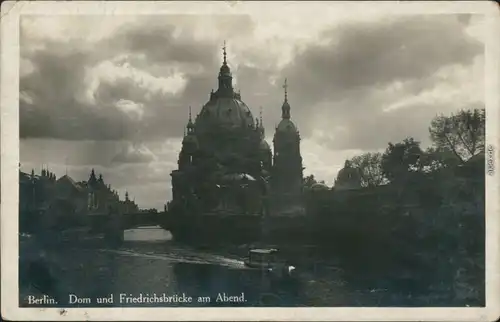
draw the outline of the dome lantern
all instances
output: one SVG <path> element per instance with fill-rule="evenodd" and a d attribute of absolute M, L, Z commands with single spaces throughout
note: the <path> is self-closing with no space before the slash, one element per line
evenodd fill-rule
<path fill-rule="evenodd" d="M 192 119 L 191 106 L 189 106 L 189 117 L 187 125 L 187 134 L 192 134 L 194 131 L 194 122 L 193 124 Z"/>
<path fill-rule="evenodd" d="M 287 80 L 285 77 L 284 86 L 283 84 L 284 92 L 284 101 L 282 107 L 282 119 L 276 128 L 276 132 L 285 133 L 289 133 L 293 134 L 293 137 L 298 136 L 298 132 L 297 128 L 293 122 L 291 120 L 290 110 L 290 106 L 288 100 L 287 91 L 288 87 Z"/>
<path fill-rule="evenodd" d="M 265 129 L 263 124 L 262 107 L 261 105 L 260 107 L 259 114 L 259 118 L 257 123 L 257 127 L 261 138 L 264 138 L 265 136 Z"/>
<path fill-rule="evenodd" d="M 241 99 L 241 93 L 235 91 L 232 85 L 232 76 L 227 61 L 226 45 L 224 41 L 223 54 L 223 62 L 218 77 L 219 88 L 214 92 L 210 94 L 210 100 L 202 107 L 201 111 L 196 119 L 195 125 L 196 131 L 204 132 L 214 126 L 221 126 L 227 128 L 255 128 L 255 121 L 249 108 Z"/>
<path fill-rule="evenodd" d="M 223 53 L 223 63 L 220 69 L 218 78 L 219 82 L 219 87 L 216 93 L 220 96 L 229 97 L 234 97 L 234 91 L 232 85 L 232 77 L 230 69 L 227 63 L 226 43 L 224 40 Z"/>
<path fill-rule="evenodd" d="M 284 92 L 284 101 L 282 107 L 282 118 L 285 119 L 290 119 L 290 106 L 288 102 L 287 93 L 288 84 L 287 86 L 287 80 L 285 77 L 284 86 L 283 84 Z"/>

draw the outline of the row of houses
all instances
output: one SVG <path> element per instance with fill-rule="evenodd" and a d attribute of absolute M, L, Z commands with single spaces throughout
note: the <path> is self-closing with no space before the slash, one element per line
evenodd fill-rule
<path fill-rule="evenodd" d="M 117 191 L 111 188 L 111 185 L 105 183 L 102 175 L 96 176 L 93 168 L 87 181 L 76 181 L 67 174 L 59 178 L 53 173 L 46 169 L 42 169 L 40 174 L 35 174 L 33 169 L 30 173 L 19 171 L 19 211 L 22 223 L 26 221 L 34 220 L 33 216 L 43 214 L 46 218 L 51 217 L 52 221 L 63 222 L 85 221 L 81 219 L 88 215 L 103 214 L 113 211 L 119 213 L 134 213 L 139 211 L 137 204 L 129 198 L 128 191 L 125 195 L 125 200 L 120 200 Z"/>

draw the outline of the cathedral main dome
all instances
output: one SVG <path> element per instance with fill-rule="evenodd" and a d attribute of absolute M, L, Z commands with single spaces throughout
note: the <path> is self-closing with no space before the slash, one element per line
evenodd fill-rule
<path fill-rule="evenodd" d="M 213 127 L 214 125 L 218 125 L 231 128 L 240 127 L 254 127 L 255 123 L 254 122 L 253 116 L 248 106 L 244 102 L 237 98 L 233 97 L 217 97 L 215 92 L 214 97 L 204 105 L 196 121 L 196 127 Z"/>
<path fill-rule="evenodd" d="M 232 75 L 229 67 L 227 64 L 225 48 L 224 49 L 224 59 L 218 77 L 218 88 L 216 92 L 210 92 L 210 99 L 203 107 L 196 119 L 196 128 L 201 130 L 207 128 L 212 128 L 215 126 L 221 126 L 227 128 L 255 127 L 255 123 L 251 112 L 249 108 L 241 99 L 240 94 L 235 92 L 232 85 Z"/>

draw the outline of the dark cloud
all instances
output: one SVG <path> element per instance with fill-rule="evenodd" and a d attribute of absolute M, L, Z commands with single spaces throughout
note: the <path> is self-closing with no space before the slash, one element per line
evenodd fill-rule
<path fill-rule="evenodd" d="M 416 103 L 394 111 L 386 112 L 381 111 L 353 119 L 347 119 L 342 123 L 346 130 L 331 136 L 326 135 L 320 138 L 321 143 L 326 149 L 333 150 L 345 150 L 349 149 L 372 150 L 385 149 L 389 142 L 399 142 L 408 137 L 412 137 L 421 143 L 423 147 L 428 146 L 432 143 L 429 136 L 428 129 L 431 120 L 439 114 L 449 115 L 459 109 L 465 109 L 484 108 L 484 103 L 480 102 L 461 102 L 457 106 L 441 105 L 437 105 L 434 103 Z"/>
<path fill-rule="evenodd" d="M 391 19 L 376 23 L 370 22 L 339 27 L 322 32 L 324 39 L 328 44 L 308 47 L 297 55 L 288 70 L 294 79 L 302 80 L 301 84 L 308 84 L 301 94 L 321 94 L 321 97 L 330 98 L 328 94 L 362 87 L 386 84 L 396 80 L 405 80 L 429 77 L 442 66 L 456 63 L 469 64 L 475 56 L 483 52 L 482 44 L 465 35 L 464 27 L 454 15 L 439 15 L 437 16 L 425 16 Z"/>
<path fill-rule="evenodd" d="M 457 17 L 458 22 L 459 22 L 466 26 L 468 25 L 473 17 L 473 15 L 471 14 L 461 14 L 457 15 Z"/>
<path fill-rule="evenodd" d="M 175 164 L 177 155 L 180 150 L 181 146 L 180 142 L 181 138 L 175 138 L 164 142 L 163 141 L 142 143 L 123 141 L 76 141 L 37 139 L 25 139 L 20 141 L 20 156 L 21 160 L 36 160 L 40 164 L 61 164 L 72 167 L 98 167 L 110 168 L 115 167 L 121 163 L 147 163 L 142 166 L 150 166 L 152 162 L 169 162 Z"/>
<path fill-rule="evenodd" d="M 216 86 L 216 77 L 220 62 L 220 45 L 212 41 L 196 39 L 193 29 L 199 22 L 199 17 L 173 16 L 150 18 L 126 25 L 110 36 L 96 44 L 52 42 L 35 51 L 29 51 L 29 37 L 22 42 L 24 56 L 34 67 L 34 71 L 21 78 L 21 90 L 33 103 L 21 100 L 21 137 L 48 137 L 70 139 L 111 140 L 133 138 L 154 139 L 178 136 L 183 130 L 189 105 L 196 111 L 207 101 L 209 90 Z M 261 66 L 242 65 L 233 69 L 244 99 L 256 115 L 260 106 L 264 106 L 264 116 L 268 131 L 272 131 L 274 123 L 279 121 L 282 98 L 281 82 L 286 75 L 289 79 L 292 116 L 300 126 L 303 137 L 309 135 L 314 125 L 311 116 L 322 112 L 314 108 L 322 101 L 334 102 L 357 93 L 360 89 L 383 86 L 394 81 L 411 81 L 423 88 L 433 85 L 427 80 L 440 66 L 453 63 L 466 64 L 481 51 L 481 45 L 464 35 L 464 23 L 468 21 L 467 17 L 452 15 L 434 17 L 420 16 L 385 20 L 378 22 L 344 25 L 321 32 L 322 45 L 311 44 L 298 52 L 292 62 L 281 71 L 271 65 Z M 100 81 L 93 94 L 94 102 L 85 102 L 88 84 L 84 82 L 90 69 L 102 62 L 121 66 L 125 65 L 164 79 L 182 74 L 186 86 L 178 93 L 169 93 L 161 88 L 154 89 L 139 78 L 122 75 Z M 213 25 L 244 34 L 252 32 L 254 25 L 248 16 L 223 16 L 213 21 Z M 141 117 L 135 117 L 116 107 L 119 100 L 125 100 L 142 106 Z M 344 115 L 360 108 L 367 114 L 382 107 L 350 106 L 348 111 L 335 111 Z M 279 79 L 278 83 L 271 83 L 272 76 Z"/>
<path fill-rule="evenodd" d="M 29 99 L 20 101 L 21 116 L 20 132 L 21 138 L 34 137 L 58 138 L 73 140 L 111 140 L 132 138 L 140 131 L 145 138 L 163 138 L 181 135 L 186 120 L 188 106 L 206 101 L 210 90 L 216 83 L 217 71 L 220 65 L 220 50 L 218 44 L 211 42 L 194 40 L 190 29 L 181 29 L 164 23 L 160 25 L 157 20 L 151 26 L 143 22 L 128 25 L 109 38 L 92 45 L 73 42 L 64 42 L 48 41 L 46 45 L 34 51 L 29 50 L 31 37 L 26 37 L 21 41 L 24 63 L 34 65 L 34 70 L 20 78 L 20 89 Z M 93 95 L 95 102 L 84 102 L 88 84 L 84 83 L 90 69 L 103 62 L 110 62 L 118 66 L 126 63 L 133 68 L 148 67 L 144 70 L 149 73 L 153 67 L 160 67 L 162 74 L 150 73 L 154 76 L 167 78 L 182 72 L 182 76 L 185 80 L 185 87 L 181 92 L 169 94 L 161 88 L 151 89 L 140 79 L 119 75 L 114 79 L 100 81 Z M 144 116 L 139 120 L 133 119 L 115 106 L 118 100 L 130 100 L 144 105 Z M 127 53 L 130 56 L 112 62 L 114 58 Z M 225 18 L 226 23 L 237 21 L 237 17 Z M 184 21 L 184 25 L 190 26 L 188 22 L 197 19 L 193 17 Z M 97 54 L 95 48 L 102 49 Z"/>
<path fill-rule="evenodd" d="M 213 28 L 223 36 L 243 36 L 254 30 L 254 23 L 249 15 L 169 15 L 163 16 L 148 16 L 147 18 L 139 19 L 137 23 L 124 26 L 112 37 L 110 45 L 119 48 L 125 52 L 145 54 L 149 63 L 161 63 L 198 64 L 203 67 L 214 65 L 220 65 L 220 56 L 214 56 L 215 52 L 219 53 L 222 43 L 218 43 L 197 37 L 193 31 L 198 28 Z"/>
<path fill-rule="evenodd" d="M 122 48 L 126 52 L 144 54 L 148 62 L 158 63 L 188 63 L 205 65 L 203 64 L 214 58 L 213 54 L 216 45 L 212 43 L 197 42 L 189 31 L 185 30 L 173 25 L 164 25 L 151 28 L 125 28 L 119 32 L 117 36 L 113 39 L 112 43 L 118 45 L 118 48 Z M 177 35 L 173 35 L 177 30 L 181 32 Z"/>
<path fill-rule="evenodd" d="M 475 56 L 483 53 L 484 47 L 480 42 L 466 35 L 464 23 L 458 20 L 457 15 L 438 15 L 434 16 L 422 16 L 402 17 L 380 21 L 343 25 L 323 32 L 324 44 L 309 46 L 298 52 L 295 58 L 282 73 L 288 76 L 293 90 L 291 94 L 297 107 L 295 115 L 306 131 L 314 126 L 308 122 L 308 115 L 322 112 L 312 109 L 318 101 L 337 102 L 359 94 L 361 90 L 367 93 L 374 89 L 383 87 L 395 82 L 411 82 L 419 91 L 435 86 L 433 75 L 440 68 L 447 65 L 460 64 L 469 65 Z M 335 110 L 340 115 L 351 113 L 356 114 L 355 110 L 361 109 L 365 113 L 375 113 L 386 106 L 344 106 L 345 110 Z"/>
<path fill-rule="evenodd" d="M 24 58 L 32 63 L 34 68 L 32 72 L 21 77 L 20 82 L 20 91 L 30 99 L 26 100 L 20 99 L 20 138 L 33 137 L 48 137 L 66 139 L 117 139 L 122 136 L 116 124 L 122 124 L 123 116 L 115 109 L 96 109 L 81 102 L 86 89 L 83 82 L 86 76 L 85 70 L 93 67 L 98 61 L 92 53 L 72 42 L 64 43 L 49 41 L 44 48 L 25 54 Z M 21 47 L 29 45 L 21 39 Z"/>
<path fill-rule="evenodd" d="M 20 157 L 21 161 L 28 160 L 37 160 L 38 164 L 60 164 L 71 167 L 95 167 L 99 166 L 104 167 L 110 167 L 112 164 L 112 159 L 119 153 L 126 142 L 114 141 L 72 141 L 52 139 L 35 139 L 29 138 L 20 141 Z"/>
<path fill-rule="evenodd" d="M 156 160 L 156 156 L 144 145 L 127 145 L 122 148 L 122 150 L 113 157 L 112 162 L 117 163 L 148 163 Z"/>

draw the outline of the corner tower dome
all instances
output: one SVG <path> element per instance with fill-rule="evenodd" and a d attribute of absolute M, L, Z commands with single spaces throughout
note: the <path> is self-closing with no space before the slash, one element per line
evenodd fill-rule
<path fill-rule="evenodd" d="M 192 121 L 191 106 L 189 106 L 189 117 L 188 122 L 186 127 L 187 131 L 187 132 L 184 137 L 182 142 L 183 146 L 184 146 L 191 150 L 190 153 L 198 148 L 198 141 L 196 136 L 194 132 L 195 132 L 195 127 L 193 122 Z"/>
<path fill-rule="evenodd" d="M 287 80 L 286 78 L 283 86 L 284 90 L 284 101 L 282 107 L 282 119 L 278 125 L 276 129 L 277 132 L 282 132 L 297 133 L 297 129 L 295 125 L 290 119 L 291 118 L 290 111 L 290 105 L 288 101 L 287 94 L 287 90 L 288 86 L 287 84 Z"/>
<path fill-rule="evenodd" d="M 244 127 L 254 127 L 255 125 L 252 113 L 249 108 L 241 99 L 240 93 L 236 93 L 232 85 L 232 76 L 230 68 L 227 63 L 226 52 L 226 47 L 224 43 L 223 52 L 223 63 L 220 69 L 218 77 L 218 90 L 210 93 L 210 100 L 203 106 L 199 115 L 196 119 L 196 128 L 201 130 L 215 126 L 221 126 L 229 128 Z"/>

